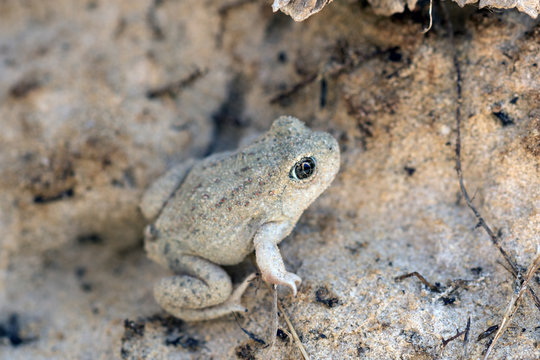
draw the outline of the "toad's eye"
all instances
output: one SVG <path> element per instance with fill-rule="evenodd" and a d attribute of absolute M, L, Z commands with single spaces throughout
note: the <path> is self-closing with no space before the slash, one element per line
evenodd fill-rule
<path fill-rule="evenodd" d="M 297 180 L 302 180 L 308 178 L 314 174 L 316 165 L 315 159 L 312 157 L 305 157 L 296 163 L 291 169 L 289 174 L 290 178 Z"/>

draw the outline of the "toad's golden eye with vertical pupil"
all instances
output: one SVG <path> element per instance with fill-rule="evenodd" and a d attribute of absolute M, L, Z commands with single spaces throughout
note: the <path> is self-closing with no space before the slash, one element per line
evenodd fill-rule
<path fill-rule="evenodd" d="M 305 157 L 296 163 L 291 169 L 289 174 L 290 178 L 297 180 L 303 180 L 308 178 L 314 174 L 316 165 L 315 159 L 312 157 Z"/>

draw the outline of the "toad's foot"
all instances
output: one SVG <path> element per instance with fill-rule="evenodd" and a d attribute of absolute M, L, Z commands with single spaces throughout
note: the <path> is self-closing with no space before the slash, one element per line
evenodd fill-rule
<path fill-rule="evenodd" d="M 254 273 L 252 273 L 243 280 L 241 284 L 238 285 L 229 298 L 225 303 L 236 304 L 245 311 L 247 311 L 246 309 L 241 306 L 240 301 L 243 294 L 251 283 L 252 280 L 256 278 L 257 275 Z"/>
<path fill-rule="evenodd" d="M 241 305 L 241 297 L 256 276 L 255 274 L 251 274 L 239 285 L 236 287 L 227 300 L 222 303 L 212 306 L 197 309 L 193 308 L 180 307 L 176 304 L 170 302 L 166 303 L 158 301 L 163 308 L 172 315 L 185 321 L 199 321 L 215 319 L 229 314 L 239 312 L 243 313 L 247 312 L 247 309 Z"/>
<path fill-rule="evenodd" d="M 256 276 L 255 272 L 244 279 L 243 282 L 236 287 L 229 298 L 223 303 L 203 310 L 212 311 L 218 313 L 222 316 L 234 312 L 245 312 L 249 311 L 245 307 L 241 305 L 241 298 L 251 283 Z"/>
<path fill-rule="evenodd" d="M 276 285 L 281 285 L 286 286 L 290 288 L 295 297 L 297 293 L 297 288 L 301 283 L 301 278 L 297 275 L 293 273 L 287 272 L 280 272 L 278 273 L 263 273 L 263 280 L 271 284 Z"/>

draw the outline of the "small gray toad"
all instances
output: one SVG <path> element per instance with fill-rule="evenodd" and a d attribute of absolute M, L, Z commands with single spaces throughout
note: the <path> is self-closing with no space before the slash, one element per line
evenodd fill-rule
<path fill-rule="evenodd" d="M 253 274 L 233 291 L 230 276 L 219 266 L 239 264 L 253 250 L 263 279 L 269 283 L 288 286 L 295 295 L 301 280 L 296 274 L 287 272 L 277 245 L 290 233 L 304 210 L 329 186 L 339 169 L 340 153 L 337 142 L 330 134 L 312 131 L 296 118 L 283 116 L 275 120 L 270 130 L 248 146 L 233 152 L 219 153 L 198 161 L 190 160 L 173 168 L 151 185 L 143 196 L 140 206 L 145 218 L 156 221 L 145 229 L 145 247 L 150 258 L 170 269 L 175 275 L 161 279 L 154 287 L 154 296 L 160 306 L 175 317 L 188 321 L 208 320 L 234 312 L 246 311 L 239 302 Z"/>

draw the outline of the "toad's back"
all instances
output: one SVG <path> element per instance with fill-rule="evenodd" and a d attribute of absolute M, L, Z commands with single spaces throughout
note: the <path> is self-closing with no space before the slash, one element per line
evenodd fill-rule
<path fill-rule="evenodd" d="M 267 144 L 263 141 L 238 152 L 221 153 L 210 157 L 195 165 L 183 183 L 164 208 L 155 226 L 158 231 L 160 240 L 166 243 L 172 253 L 179 252 L 201 256 L 215 263 L 226 265 L 239 263 L 248 254 L 253 251 L 252 239 L 256 231 L 263 223 L 281 218 L 281 195 L 284 183 L 278 179 L 280 173 L 277 159 L 272 156 L 263 156 L 260 150 Z"/>

